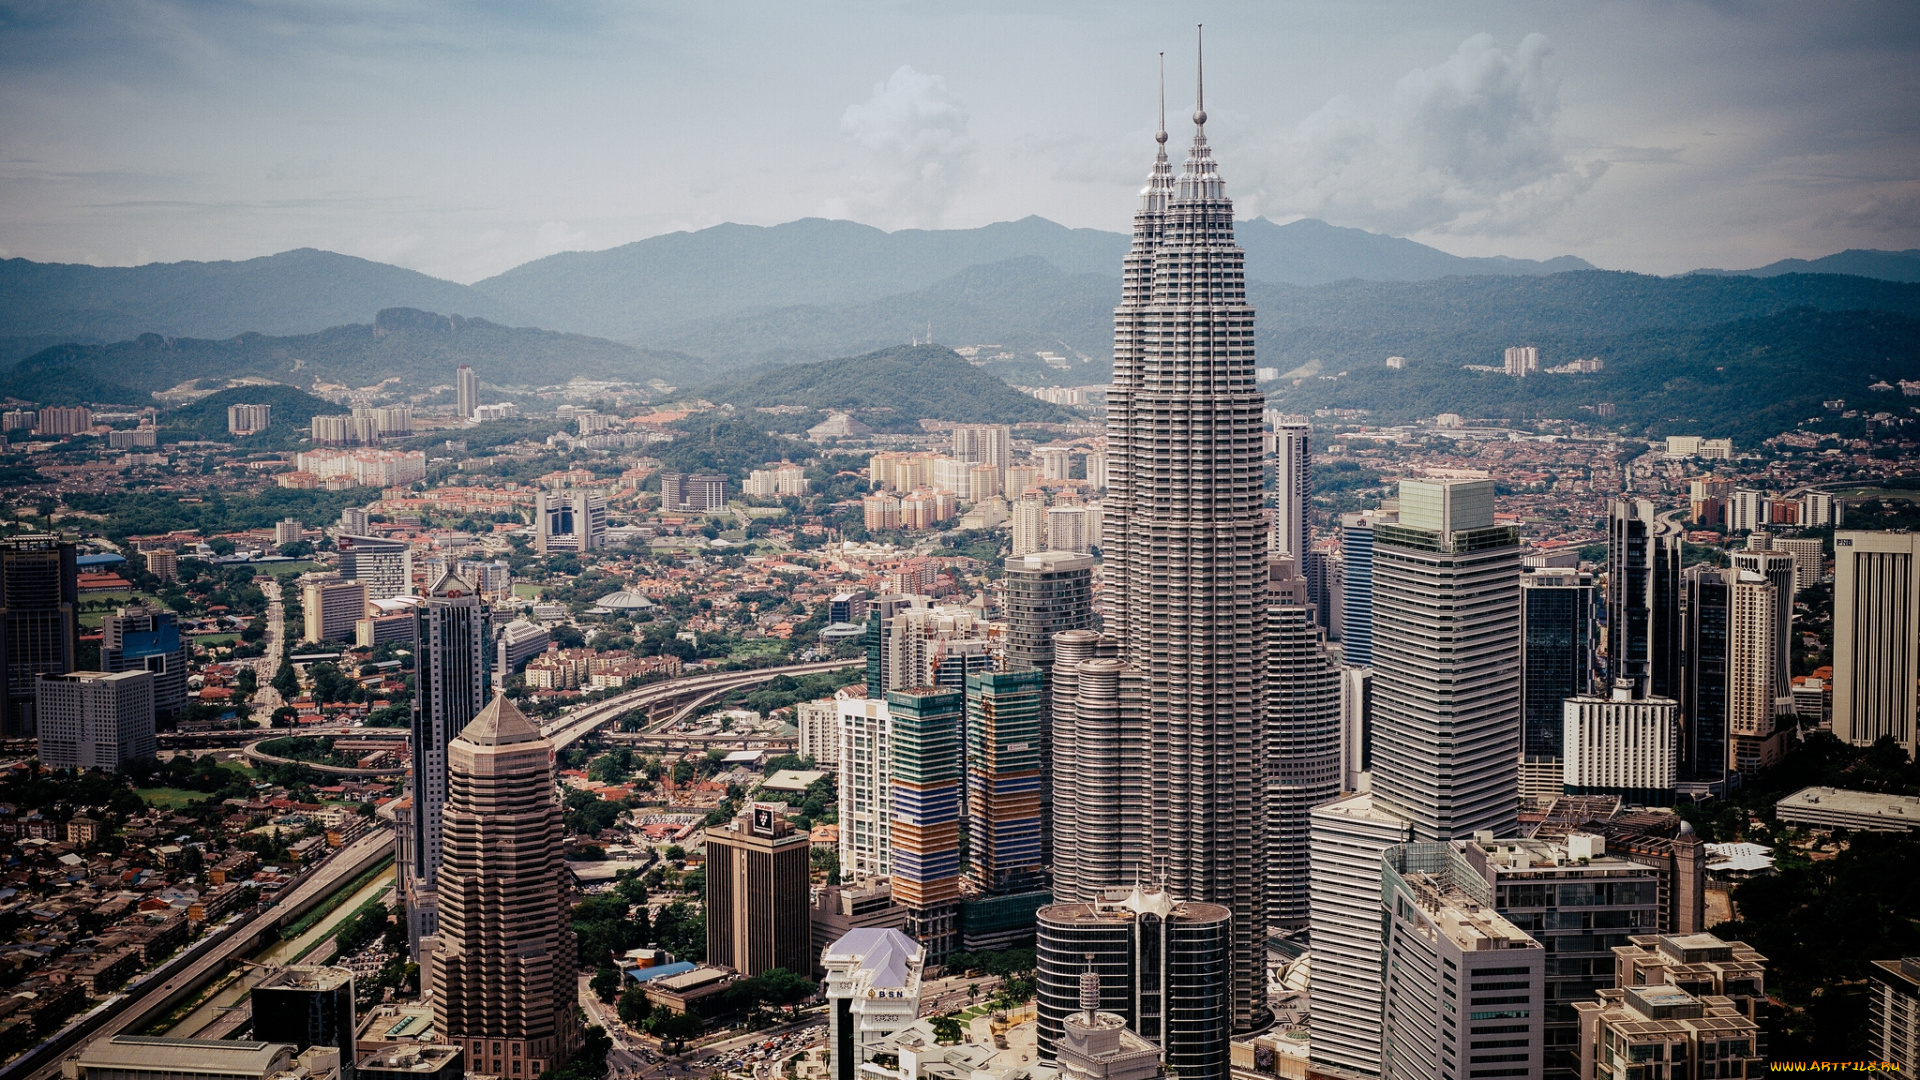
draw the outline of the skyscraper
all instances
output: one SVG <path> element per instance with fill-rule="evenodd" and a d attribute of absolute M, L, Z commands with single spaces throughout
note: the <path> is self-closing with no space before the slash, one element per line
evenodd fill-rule
<path fill-rule="evenodd" d="M 1523 739 L 1521 777 L 1522 795 L 1553 796 L 1560 794 L 1560 767 L 1562 755 L 1562 702 L 1591 690 L 1592 642 L 1594 585 L 1591 576 L 1575 569 L 1538 569 L 1521 576 Z"/>
<path fill-rule="evenodd" d="M 487 700 L 485 613 L 475 592 L 465 581 L 450 573 L 443 573 L 415 612 L 415 690 L 412 706 L 412 766 L 409 782 L 411 805 L 408 835 L 400 839 L 404 858 L 397 859 L 401 888 L 407 907 L 410 940 L 417 956 L 420 939 L 436 933 L 435 890 L 442 856 L 442 825 L 448 798 L 448 745 L 482 712 Z"/>
<path fill-rule="evenodd" d="M 469 364 L 460 364 L 456 372 L 456 382 L 457 410 L 462 420 L 472 420 L 479 405 L 479 381 Z"/>
<path fill-rule="evenodd" d="M 1040 670 L 976 673 L 966 679 L 966 769 L 969 846 L 968 878 L 975 892 L 986 895 L 1006 895 L 1037 890 L 1043 886 L 1041 730 L 1045 680 Z"/>
<path fill-rule="evenodd" d="M 1266 828 L 1265 905 L 1268 924 L 1291 928 L 1306 927 L 1309 917 L 1309 838 L 1311 809 L 1340 795 L 1339 742 L 1341 711 L 1341 677 L 1307 608 L 1299 606 L 1278 606 L 1267 609 L 1265 773 Z"/>
<path fill-rule="evenodd" d="M 1043 777 L 1040 792 L 1042 862 L 1051 865 L 1053 815 L 1052 811 L 1052 671 L 1054 664 L 1054 635 L 1064 631 L 1089 629 L 1093 620 L 1092 573 L 1097 561 L 1093 556 L 1061 552 L 1043 552 L 1008 558 L 1003 581 L 1006 622 L 1005 668 L 1010 672 L 1037 670 L 1042 674 L 1037 748 Z"/>
<path fill-rule="evenodd" d="M 925 947 L 928 959 L 937 963 L 958 947 L 957 926 L 960 874 L 961 719 L 964 706 L 963 692 L 923 688 L 887 691 L 886 705 L 892 719 L 891 811 L 890 836 L 893 898 L 908 910 L 906 932 Z"/>
<path fill-rule="evenodd" d="M 340 554 L 339 569 L 341 578 L 358 581 L 366 586 L 366 600 L 378 600 L 410 595 L 414 593 L 412 552 L 409 541 L 345 533 L 335 538 Z M 364 515 L 357 512 L 343 512 L 343 522 L 352 514 Z"/>
<path fill-rule="evenodd" d="M 1776 762 L 1783 752 L 1782 737 L 1787 733 L 1776 724 L 1784 705 L 1778 695 L 1778 669 L 1777 626 L 1781 599 L 1776 584 L 1755 571 L 1734 569 L 1728 572 L 1735 577 L 1729 590 L 1727 697 L 1729 767 L 1746 777 Z"/>
<path fill-rule="evenodd" d="M 1769 549 L 1734 551 L 1729 557 L 1735 571 L 1750 571 L 1765 579 L 1774 586 L 1776 596 L 1774 633 L 1775 661 L 1775 677 L 1774 692 L 1781 711 L 1790 711 L 1787 701 L 1791 698 L 1792 652 L 1794 598 L 1796 593 L 1797 569 L 1793 556 L 1787 552 Z"/>
<path fill-rule="evenodd" d="M 1644 499 L 1616 499 L 1610 506 L 1609 523 L 1607 615 L 1608 625 L 1608 680 L 1631 679 L 1636 694 L 1676 698 L 1680 691 L 1676 678 L 1679 668 L 1679 586 L 1682 528 L 1670 515 L 1656 515 L 1652 502 Z"/>
<path fill-rule="evenodd" d="M 1728 740 L 1728 661 L 1731 571 L 1698 564 L 1683 571 L 1683 654 L 1684 674 L 1680 713 L 1683 730 L 1681 771 L 1685 781 L 1709 785 L 1724 783 L 1729 765 Z"/>
<path fill-rule="evenodd" d="M 1298 560 L 1304 559 L 1309 541 L 1312 487 L 1311 430 L 1309 424 L 1302 422 L 1288 422 L 1275 425 L 1274 439 L 1277 471 L 1277 502 L 1269 554 L 1290 556 Z"/>
<path fill-rule="evenodd" d="M 1139 700 L 1113 703 L 1115 713 L 1151 718 L 1150 759 L 1120 764 L 1141 773 L 1147 832 L 1138 842 L 1094 833 L 1084 815 L 1092 801 L 1081 799 L 1078 834 L 1056 829 L 1056 862 L 1074 861 L 1079 890 L 1125 885 L 1149 874 L 1182 901 L 1218 904 L 1232 911 L 1232 1020 L 1239 1029 L 1254 1026 L 1266 1010 L 1256 943 L 1264 936 L 1261 762 L 1263 621 L 1260 616 L 1266 567 L 1261 440 L 1263 396 L 1254 381 L 1254 311 L 1245 303 L 1244 254 L 1233 241 L 1233 210 L 1206 141 L 1203 98 L 1197 98 L 1192 149 L 1177 182 L 1165 155 L 1165 134 L 1134 222 L 1133 243 L 1123 265 L 1122 300 L 1115 313 L 1114 380 L 1108 395 L 1108 493 L 1104 515 L 1108 624 L 1122 665 L 1138 677 L 1101 679 L 1116 694 L 1124 684 L 1139 686 Z M 1070 842 L 1117 849 L 1111 869 L 1060 851 Z M 1055 777 L 1082 765 L 1062 760 L 1056 740 Z M 1087 676 L 1081 676 L 1079 715 L 1087 716 Z"/>
<path fill-rule="evenodd" d="M 1920 534 L 1846 531 L 1835 533 L 1834 666 L 1833 729 L 1836 736 L 1856 746 L 1868 746 L 1889 735 L 1911 755 L 1920 754 L 1920 740 L 1916 740 L 1916 686 L 1920 686 L 1920 566 Z"/>
<path fill-rule="evenodd" d="M 891 858 L 892 789 L 892 717 L 886 701 L 871 697 L 863 699 L 836 700 L 839 746 L 837 814 L 839 825 L 839 862 L 842 878 L 849 881 L 889 875 Z"/>
<path fill-rule="evenodd" d="M 953 457 L 963 462 L 988 465 L 1002 471 L 1012 464 L 1011 435 L 1009 425 L 958 425 L 953 430 Z"/>
<path fill-rule="evenodd" d="M 1342 515 L 1342 550 L 1344 555 L 1343 622 L 1342 642 L 1344 660 L 1351 665 L 1366 667 L 1372 664 L 1373 632 L 1373 561 L 1374 531 L 1377 524 L 1397 522 L 1397 511 L 1370 510 Z"/>
<path fill-rule="evenodd" d="M 74 544 L 51 535 L 20 535 L 0 543 L 0 655 L 6 667 L 6 709 L 0 732 L 10 738 L 32 737 L 35 733 L 35 678 L 42 674 L 67 674 L 76 668 L 78 648 L 78 595 Z"/>
<path fill-rule="evenodd" d="M 1376 806 L 1407 820 L 1417 841 L 1445 840 L 1486 829 L 1510 835 L 1517 815 L 1517 765 L 1521 749 L 1520 644 L 1520 549 L 1516 527 L 1494 524 L 1494 486 L 1491 480 L 1407 480 L 1400 483 L 1400 523 L 1376 526 L 1373 565 L 1374 592 L 1373 781 Z"/>
<path fill-rule="evenodd" d="M 777 967 L 803 976 L 813 965 L 809 896 L 810 844 L 806 831 L 797 832 L 776 806 L 756 802 L 729 823 L 704 830 L 706 858 L 706 936 L 709 962 L 752 978 Z"/>
<path fill-rule="evenodd" d="M 562 861 L 563 833 L 552 765 L 553 747 L 505 696 L 497 698 L 446 746 L 448 784 L 444 808 L 445 853 L 437 874 L 441 924 L 431 960 L 435 1027 L 443 1039 L 465 1050 L 468 1069 L 496 1076 L 528 1080 L 562 1064 L 579 1048 L 576 942 L 569 924 L 569 878 Z"/>

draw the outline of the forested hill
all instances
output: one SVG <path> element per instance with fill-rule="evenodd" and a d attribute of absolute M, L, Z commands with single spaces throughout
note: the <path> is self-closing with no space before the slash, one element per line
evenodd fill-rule
<path fill-rule="evenodd" d="M 360 387 L 396 376 L 415 388 L 450 383 L 459 363 L 471 363 L 488 384 L 511 386 L 562 383 L 576 376 L 644 381 L 650 378 L 683 379 L 702 370 L 693 358 L 577 335 L 502 326 L 490 322 L 409 309 L 387 309 L 370 324 L 338 326 L 313 334 L 279 337 L 250 333 L 223 340 L 165 338 L 153 333 L 109 345 L 67 345 L 46 349 L 21 361 L 0 378 L 0 393 L 35 402 L 85 401 L 151 404 L 153 393 L 189 381 L 255 376 L 306 386 L 319 379 Z"/>
<path fill-rule="evenodd" d="M 457 284 L 398 267 L 326 251 L 299 249 L 241 261 L 158 263 L 132 268 L 32 262 L 19 258 L 0 260 L 0 337 L 57 336 L 63 341 L 116 342 L 146 334 L 222 339 L 249 332 L 272 335 L 304 334 L 362 321 L 383 308 L 404 306 L 512 322 L 508 307 L 498 299 Z"/>
<path fill-rule="evenodd" d="M 1070 410 L 1027 396 L 979 369 L 946 347 L 937 346 L 900 346 L 855 357 L 783 367 L 742 382 L 708 387 L 700 392 L 706 399 L 748 407 L 799 406 L 815 410 L 851 410 L 877 429 L 925 418 L 967 423 L 1066 422 L 1076 418 Z"/>
<path fill-rule="evenodd" d="M 1392 423 L 1432 417 L 1444 411 L 1485 418 L 1595 418 L 1592 405 L 1613 402 L 1615 426 L 1653 436 L 1677 432 L 1732 437 L 1743 449 L 1824 413 L 1823 401 L 1842 397 L 1850 407 L 1906 411 L 1901 394 L 1869 391 L 1870 384 L 1920 378 L 1920 317 L 1881 311 L 1825 311 L 1805 307 L 1698 328 L 1583 331 L 1568 329 L 1508 342 L 1539 345 L 1544 366 L 1580 356 L 1601 356 L 1604 370 L 1591 374 L 1540 374 L 1523 378 L 1461 369 L 1462 355 L 1489 364 L 1486 351 L 1497 338 L 1456 331 L 1438 346 L 1409 352 L 1405 369 L 1389 370 L 1379 347 L 1364 358 L 1350 356 L 1269 385 L 1270 405 L 1287 412 L 1310 412 L 1318 407 L 1365 409 L 1373 422 Z"/>

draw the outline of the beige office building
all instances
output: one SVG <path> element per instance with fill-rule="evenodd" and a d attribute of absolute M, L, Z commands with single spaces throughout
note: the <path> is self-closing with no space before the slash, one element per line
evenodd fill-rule
<path fill-rule="evenodd" d="M 366 615 L 367 594 L 365 585 L 357 580 L 334 579 L 309 582 L 303 587 L 302 604 L 304 619 L 304 640 L 313 643 L 328 641 L 347 642 L 355 639 L 356 624 Z"/>
<path fill-rule="evenodd" d="M 1915 557 L 1920 551 L 1920 534 L 1842 531 L 1835 533 L 1833 734 L 1850 743 L 1864 747 L 1889 734 L 1911 755 L 1916 752 L 1916 684 L 1920 677 L 1920 578 L 1916 578 Z"/>
<path fill-rule="evenodd" d="M 571 897 L 564 866 L 560 807 L 554 795 L 553 746 L 506 696 L 498 696 L 447 746 L 448 795 L 442 819 L 442 857 L 438 877 L 438 937 L 428 949 L 436 1028 L 443 1040 L 464 1049 L 469 1071 L 514 1080 L 528 1080 L 565 1063 L 581 1046 L 582 1032 L 578 1023 L 576 941 L 568 923 Z"/>

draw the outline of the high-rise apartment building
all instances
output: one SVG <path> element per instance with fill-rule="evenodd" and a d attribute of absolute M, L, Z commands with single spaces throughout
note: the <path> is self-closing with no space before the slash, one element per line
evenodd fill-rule
<path fill-rule="evenodd" d="M 233 404 L 228 407 L 227 426 L 230 434 L 245 436 L 266 430 L 271 424 L 271 404 Z"/>
<path fill-rule="evenodd" d="M 1781 599 L 1776 583 L 1751 570 L 1730 570 L 1734 580 L 1729 588 L 1727 714 L 1728 718 L 1729 768 L 1747 777 L 1776 762 L 1784 752 L 1784 737 L 1790 732 L 1777 724 L 1778 716 L 1791 710 L 1790 689 L 1784 702 L 1779 692 L 1778 610 Z"/>
<path fill-rule="evenodd" d="M 1107 485 L 1107 458 L 1104 451 L 1094 450 L 1085 453 L 1085 467 L 1086 477 L 1089 488 L 1097 490 L 1104 489 Z"/>
<path fill-rule="evenodd" d="M 1044 541 L 1047 547 L 1053 550 L 1075 553 L 1086 553 L 1091 551 L 1096 537 L 1090 532 L 1088 508 L 1083 506 L 1054 506 L 1047 509 Z"/>
<path fill-rule="evenodd" d="M 1222 905 L 1178 901 L 1165 892 L 1138 888 L 1112 890 L 1089 903 L 1060 903 L 1039 909 L 1036 943 L 1037 974 L 1038 1054 L 1044 1060 L 1056 1059 L 1068 1014 L 1083 1010 L 1079 990 L 1088 971 L 1098 976 L 1099 1010 L 1121 1017 L 1128 1028 L 1160 1048 L 1170 1069 L 1182 1077 L 1226 1078 L 1229 1074 L 1230 997 L 1222 993 L 1231 959 L 1231 912 Z"/>
<path fill-rule="evenodd" d="M 487 702 L 486 613 L 471 585 L 454 575 L 444 572 L 415 611 L 415 691 L 412 703 L 412 764 L 409 780 L 411 816 L 399 840 L 398 883 L 407 908 L 410 941 L 417 955 L 421 939 L 436 933 L 437 911 L 433 890 L 438 880 L 442 850 L 442 825 L 449 797 L 449 745 L 482 712 Z"/>
<path fill-rule="evenodd" d="M 1844 504 L 1836 501 L 1830 493 L 1818 491 L 1809 491 L 1803 498 L 1803 524 L 1809 528 L 1837 527 L 1843 522 Z"/>
<path fill-rule="evenodd" d="M 1073 451 L 1071 447 L 1049 446 L 1035 448 L 1034 457 L 1039 465 L 1041 479 L 1047 481 L 1063 481 L 1070 478 Z"/>
<path fill-rule="evenodd" d="M 1609 511 L 1608 580 L 1606 602 L 1608 624 L 1607 653 L 1609 682 L 1629 678 L 1636 693 L 1670 698 L 1679 695 L 1680 633 L 1680 583 L 1682 528 L 1670 515 L 1657 515 L 1651 502 L 1644 499 L 1616 499 Z"/>
<path fill-rule="evenodd" d="M 174 613 L 156 606 L 131 604 L 102 620 L 101 669 L 108 672 L 146 670 L 154 676 L 154 707 L 157 721 L 162 726 L 170 726 L 185 705 L 187 690 L 188 654 Z"/>
<path fill-rule="evenodd" d="M 1523 573 L 1520 579 L 1522 636 L 1520 665 L 1524 731 L 1521 768 L 1521 794 L 1532 796 L 1560 795 L 1563 718 L 1562 702 L 1591 690 L 1593 661 L 1594 587 L 1591 575 L 1573 569 L 1547 568 Z"/>
<path fill-rule="evenodd" d="M 1373 510 L 1342 515 L 1342 549 L 1344 557 L 1343 614 L 1342 645 L 1345 662 L 1355 666 L 1366 667 L 1372 665 L 1373 629 L 1373 570 L 1374 528 L 1381 523 L 1391 524 L 1398 521 L 1398 512 Z"/>
<path fill-rule="evenodd" d="M 456 371 L 456 406 L 459 416 L 464 420 L 471 420 L 479 406 L 479 380 L 470 365 L 460 364 Z"/>
<path fill-rule="evenodd" d="M 1835 533 L 1833 734 L 1856 746 L 1868 746 L 1889 735 L 1912 756 L 1920 755 L 1920 740 L 1916 740 L 1916 687 L 1920 687 L 1920 565 L 1920 534 L 1844 531 Z"/>
<path fill-rule="evenodd" d="M 356 623 L 365 617 L 368 599 L 366 585 L 358 580 L 329 578 L 306 582 L 302 588 L 301 605 L 304 622 L 303 640 L 310 643 L 353 641 Z"/>
<path fill-rule="evenodd" d="M 35 735 L 35 679 L 40 674 L 65 674 L 76 669 L 78 651 L 78 601 L 75 544 L 51 535 L 20 535 L 0 542 L 0 655 L 6 667 L 6 711 L 0 732 L 9 738 L 23 738 Z"/>
<path fill-rule="evenodd" d="M 1265 860 L 1266 917 L 1269 925 L 1299 929 L 1309 923 L 1309 874 L 1310 810 L 1340 795 L 1340 756 L 1341 676 L 1307 607 L 1278 605 L 1266 611 L 1265 762 L 1266 855 Z"/>
<path fill-rule="evenodd" d="M 1012 506 L 1012 545 L 1011 554 L 1016 557 L 1046 550 L 1048 546 L 1047 527 L 1047 508 L 1036 498 L 1022 498 Z"/>
<path fill-rule="evenodd" d="M 974 892 L 984 895 L 1008 895 L 1036 891 L 1044 886 L 1042 847 L 1042 722 L 1046 682 L 1041 669 L 970 674 L 966 682 L 965 765 L 969 846 L 968 880 Z"/>
<path fill-rule="evenodd" d="M 535 528 L 535 550 L 542 554 L 553 552 L 583 552 L 604 547 L 607 527 L 606 501 L 603 495 L 583 489 L 540 492 L 536 497 Z"/>
<path fill-rule="evenodd" d="M 1270 554 L 1304 559 L 1310 538 L 1312 483 L 1311 427 L 1305 422 L 1285 422 L 1275 425 L 1274 438 L 1277 473 L 1276 502 L 1274 526 L 1269 545 Z"/>
<path fill-rule="evenodd" d="M 82 433 L 91 429 L 93 423 L 90 410 L 83 406 L 68 407 L 50 406 L 40 410 L 35 428 L 35 434 L 62 437 Z"/>
<path fill-rule="evenodd" d="M 1631 804 L 1665 806 L 1673 804 L 1681 759 L 1679 705 L 1674 699 L 1648 696 L 1635 697 L 1626 679 L 1619 681 L 1610 696 L 1578 695 L 1564 701 L 1564 754 L 1563 791 L 1570 795 L 1614 795 Z"/>
<path fill-rule="evenodd" d="M 1738 571 L 1750 571 L 1765 579 L 1774 586 L 1777 602 L 1775 606 L 1775 677 L 1774 692 L 1784 712 L 1791 692 L 1794 599 L 1798 572 L 1795 558 L 1790 553 L 1772 548 L 1773 541 L 1769 541 L 1767 548 L 1733 552 L 1730 556 L 1733 568 Z"/>
<path fill-rule="evenodd" d="M 806 832 L 797 832 L 775 804 L 755 803 L 726 825 L 704 829 L 706 860 L 706 937 L 708 962 L 752 978 L 776 967 L 804 976 L 809 973 L 813 964 L 809 886 L 810 843 Z"/>
<path fill-rule="evenodd" d="M 1111 688 L 1141 695 L 1110 707 L 1131 726 L 1150 722 L 1153 753 L 1122 765 L 1139 778 L 1147 830 L 1135 839 L 1095 834 L 1084 815 L 1091 802 L 1082 799 L 1076 836 L 1055 825 L 1056 863 L 1074 862 L 1079 890 L 1123 886 L 1150 873 L 1181 901 L 1221 905 L 1232 913 L 1231 1014 L 1235 1028 L 1254 1027 L 1266 1015 L 1258 944 L 1264 937 L 1262 730 L 1263 585 L 1267 575 L 1262 458 L 1263 395 L 1254 383 L 1254 311 L 1246 304 L 1244 254 L 1233 240 L 1233 211 L 1204 134 L 1205 111 L 1197 102 L 1192 149 L 1177 180 L 1162 145 L 1137 212 L 1115 320 L 1114 380 L 1108 391 L 1108 494 L 1103 510 L 1107 630 L 1130 677 L 1114 672 Z M 1097 864 L 1061 850 L 1070 844 L 1114 848 L 1122 857 L 1106 879 L 1087 876 Z M 1057 739 L 1054 774 L 1093 767 L 1065 760 Z M 1094 705 L 1082 674 L 1077 708 L 1083 719 Z"/>
<path fill-rule="evenodd" d="M 1002 471 L 1012 464 L 1011 428 L 1006 425 L 958 425 L 953 430 L 952 456 L 962 462 L 988 465 Z"/>
<path fill-rule="evenodd" d="M 335 537 L 339 555 L 339 571 L 342 578 L 360 581 L 366 588 L 368 600 L 382 600 L 414 594 L 412 548 L 408 541 L 363 535 L 349 532 Z M 343 512 L 343 522 L 349 516 Z"/>
<path fill-rule="evenodd" d="M 1507 347 L 1504 353 L 1504 373 L 1509 376 L 1522 377 L 1539 372 L 1539 349 L 1533 346 Z"/>
<path fill-rule="evenodd" d="M 1544 981 L 1548 962 L 1542 945 L 1492 907 L 1493 894 L 1484 879 L 1452 844 L 1423 843 L 1398 846 L 1385 853 L 1381 868 L 1385 968 L 1381 1068 L 1382 1080 L 1431 1080 L 1442 1077 L 1500 1076 L 1535 1077 L 1542 1075 Z"/>
<path fill-rule="evenodd" d="M 442 1039 L 465 1050 L 469 1069 L 498 1077 L 528 1080 L 561 1065 L 579 1049 L 577 947 L 569 922 L 569 878 L 562 861 L 563 831 L 552 764 L 553 746 L 505 696 L 496 698 L 444 747 L 448 781 L 442 825 L 433 826 L 445 845 L 436 880 L 441 915 L 431 961 L 435 1029 Z"/>
<path fill-rule="evenodd" d="M 1491 480 L 1406 480 L 1400 484 L 1400 522 L 1376 527 L 1373 566 L 1374 591 L 1373 786 L 1376 807 L 1405 818 L 1418 841 L 1438 841 L 1490 829 L 1501 835 L 1512 833 L 1517 813 L 1517 770 L 1521 747 L 1520 644 L 1520 549 L 1516 528 L 1494 523 Z"/>
<path fill-rule="evenodd" d="M 906 932 L 925 947 L 928 959 L 937 963 L 958 948 L 962 755 L 961 720 L 965 705 L 963 692 L 919 687 L 887 692 L 886 705 L 891 718 L 891 875 L 894 900 L 908 910 Z"/>
<path fill-rule="evenodd" d="M 116 673 L 82 671 L 60 674 L 40 674 L 35 679 L 39 759 L 45 768 L 117 770 L 125 761 L 156 755 L 153 675 L 143 669 Z"/>
<path fill-rule="evenodd" d="M 864 699 L 839 699 L 837 705 L 840 744 L 837 804 L 839 831 L 839 864 L 843 880 L 857 880 L 889 876 L 891 866 L 892 782 L 892 718 L 887 702 L 871 697 Z"/>
<path fill-rule="evenodd" d="M 1771 541 L 1771 549 L 1788 554 L 1793 558 L 1794 572 L 1794 587 L 1796 592 L 1816 587 L 1824 580 L 1824 542 L 1818 538 L 1784 538 Z"/>

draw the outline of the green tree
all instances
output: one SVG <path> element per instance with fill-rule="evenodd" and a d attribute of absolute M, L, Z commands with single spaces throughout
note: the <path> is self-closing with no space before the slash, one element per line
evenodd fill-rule
<path fill-rule="evenodd" d="M 281 663 L 270 684 L 285 700 L 291 700 L 299 696 L 300 690 L 298 675 L 290 661 L 283 656 Z"/>
<path fill-rule="evenodd" d="M 937 1041 L 944 1044 L 954 1044 L 959 1042 L 963 1036 L 962 1027 L 958 1019 L 953 1015 L 949 1014 L 932 1018 L 931 1025 Z"/>
<path fill-rule="evenodd" d="M 620 995 L 623 981 L 621 974 L 616 968 L 600 967 L 590 981 L 589 987 L 598 999 L 604 1004 L 613 1004 Z"/>

